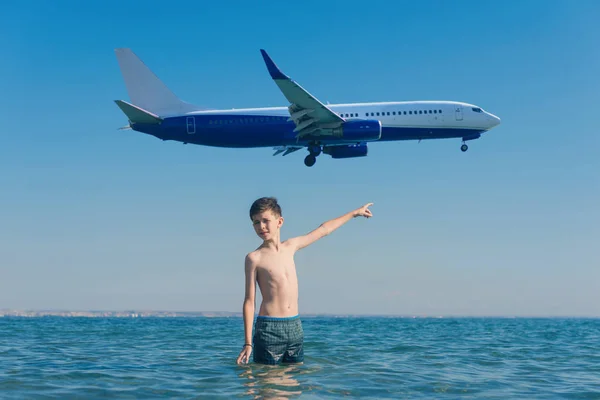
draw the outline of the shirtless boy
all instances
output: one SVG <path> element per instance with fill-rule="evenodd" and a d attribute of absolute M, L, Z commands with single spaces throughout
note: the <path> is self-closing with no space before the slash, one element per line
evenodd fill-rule
<path fill-rule="evenodd" d="M 304 335 L 298 313 L 298 281 L 293 257 L 295 252 L 311 244 L 334 231 L 351 219 L 360 216 L 368 218 L 372 216 L 369 203 L 357 209 L 322 224 L 310 233 L 283 241 L 280 240 L 280 230 L 284 220 L 277 199 L 270 197 L 264 197 L 255 201 L 250 208 L 250 216 L 255 232 L 263 241 L 262 245 L 245 257 L 245 297 L 243 305 L 243 316 L 245 336 L 245 341 L 236 363 L 248 363 L 254 348 L 253 362 L 262 364 L 299 363 L 304 360 L 303 347 Z M 255 310 L 255 292 L 257 282 L 263 299 L 256 319 L 254 337 L 251 336 Z"/>

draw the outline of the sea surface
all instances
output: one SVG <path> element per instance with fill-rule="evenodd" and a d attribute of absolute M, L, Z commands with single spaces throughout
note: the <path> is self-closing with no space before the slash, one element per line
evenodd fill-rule
<path fill-rule="evenodd" d="M 71 398 L 122 398 L 126 399 L 175 398 L 279 398 L 324 399 L 333 398 L 522 399 L 600 399 L 600 319 L 470 318 L 307 317 L 303 318 L 305 338 L 305 361 L 303 365 L 270 367 L 253 364 L 238 366 L 235 362 L 243 343 L 243 323 L 240 317 L 154 318 L 88 318 L 54 317 L 29 318 L 9 317 L 0 319 L 0 399 Z"/>

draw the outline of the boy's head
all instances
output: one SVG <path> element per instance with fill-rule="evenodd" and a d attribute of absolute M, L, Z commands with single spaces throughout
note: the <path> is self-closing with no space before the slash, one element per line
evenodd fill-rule
<path fill-rule="evenodd" d="M 281 208 L 277 201 L 277 199 L 273 197 L 263 197 L 254 201 L 249 212 L 253 226 L 258 236 L 265 240 L 273 237 L 273 235 L 278 235 L 278 231 L 283 223 L 283 220 Z"/>

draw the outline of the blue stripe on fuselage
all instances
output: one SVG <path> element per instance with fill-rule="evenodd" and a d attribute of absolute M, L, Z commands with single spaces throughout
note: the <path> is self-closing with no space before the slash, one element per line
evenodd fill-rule
<path fill-rule="evenodd" d="M 165 140 L 172 140 L 218 147 L 237 147 L 242 148 L 275 146 L 296 143 L 294 130 L 296 125 L 291 121 L 287 121 L 289 117 L 269 115 L 211 115 L 200 115 L 165 118 L 162 124 L 154 125 L 134 126 L 133 129 L 150 134 Z M 193 117 L 192 125 L 187 119 Z"/>
<path fill-rule="evenodd" d="M 380 141 L 420 140 L 435 139 L 458 138 L 462 138 L 466 136 L 484 132 L 486 132 L 480 129 L 452 128 L 418 127 L 384 127 L 382 129 L 382 135 Z"/>
<path fill-rule="evenodd" d="M 310 137 L 297 142 L 294 123 L 288 120 L 289 116 L 273 115 L 208 114 L 201 115 L 183 116 L 165 118 L 160 125 L 148 124 L 133 124 L 132 129 L 149 134 L 164 140 L 171 140 L 208 146 L 237 148 L 270 147 L 286 145 L 307 145 L 311 141 Z M 482 132 L 480 129 L 464 129 L 421 127 L 389 127 L 383 126 L 381 141 L 418 140 L 448 138 L 460 138 Z M 329 143 L 342 141 L 332 137 L 326 138 L 317 136 L 316 140 L 325 140 Z"/>

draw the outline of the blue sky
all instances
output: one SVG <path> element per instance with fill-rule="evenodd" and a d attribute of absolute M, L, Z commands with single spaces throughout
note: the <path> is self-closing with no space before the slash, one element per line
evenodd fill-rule
<path fill-rule="evenodd" d="M 262 8 L 246 2 L 185 2 L 163 3 L 38 1 L 4 4 L 0 36 L 3 55 L 0 71 L 2 126 L 0 133 L 0 308 L 66 309 L 242 311 L 244 255 L 260 243 L 249 224 L 248 208 L 255 198 L 267 195 L 280 199 L 285 219 L 282 237 L 298 235 L 367 202 L 374 202 L 372 220 L 353 220 L 338 231 L 297 255 L 301 313 L 350 313 L 355 314 L 600 316 L 600 257 L 597 248 L 600 237 L 600 134 L 597 127 L 600 60 L 598 48 L 600 5 L 595 1 L 457 2 L 304 2 L 300 5 L 265 1 Z M 286 100 L 269 77 L 258 49 L 265 48 L 281 69 L 322 101 L 331 103 L 421 100 L 456 100 L 475 104 L 502 118 L 502 124 L 460 152 L 460 140 L 372 144 L 367 159 L 335 160 L 321 156 L 314 168 L 305 168 L 302 153 L 273 158 L 271 149 L 220 149 L 161 141 L 137 132 L 116 130 L 127 121 L 112 100 L 128 98 L 113 49 L 128 46 L 182 99 L 211 108 L 286 106 Z"/>

